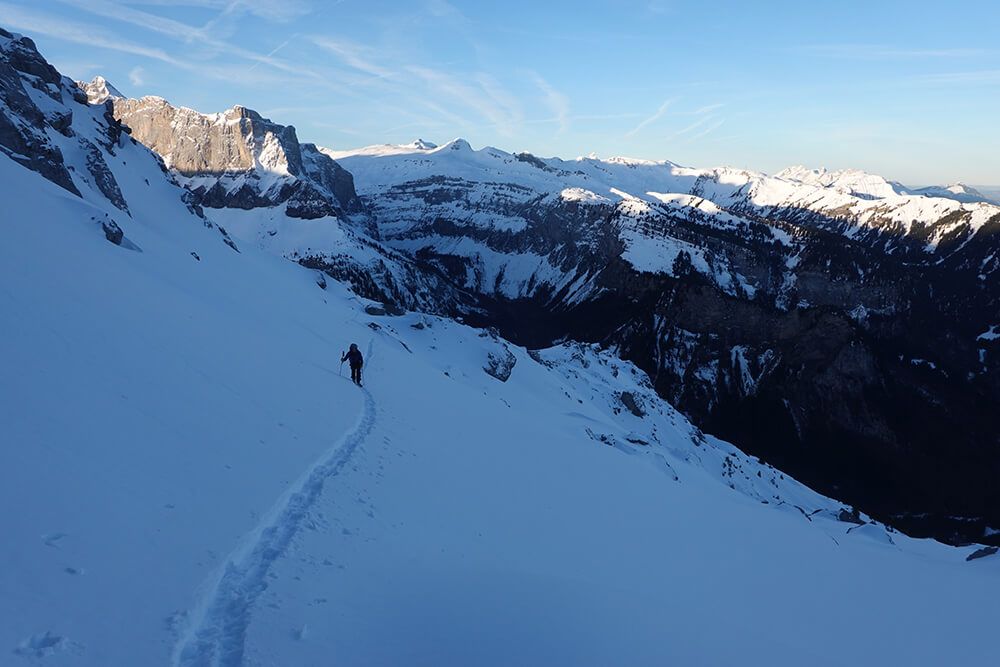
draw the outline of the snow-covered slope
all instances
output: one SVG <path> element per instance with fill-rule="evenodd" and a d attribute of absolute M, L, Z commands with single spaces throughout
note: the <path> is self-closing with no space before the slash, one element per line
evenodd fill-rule
<path fill-rule="evenodd" d="M 998 205 L 1000 201 L 989 197 L 976 189 L 962 183 L 957 183 L 947 186 L 929 186 L 917 188 L 909 187 L 897 182 L 888 180 L 881 176 L 858 170 L 852 169 L 829 171 L 824 168 L 810 169 L 801 165 L 788 168 L 776 174 L 777 178 L 834 189 L 864 199 L 889 199 L 903 195 L 915 195 L 936 198 L 949 199 L 968 204 L 982 203 Z"/>
<path fill-rule="evenodd" d="M 98 149 L 121 198 L 111 198 L 87 176 L 73 173 L 74 192 L 31 162 L 0 154 L 0 181 L 7 203 L 0 265 L 0 503 L 9 510 L 0 515 L 0 650 L 11 665 L 466 664 L 729 664 L 748 661 L 779 665 L 979 664 L 992 656 L 1000 559 L 892 533 L 699 430 L 657 396 L 643 372 L 595 347 L 572 344 L 530 353 L 487 332 L 429 315 L 372 316 L 369 304 L 332 280 L 322 290 L 313 271 L 244 245 L 239 253 L 193 209 L 154 156 L 122 135 L 108 145 L 106 107 L 85 105 L 64 81 L 44 97 L 73 115 L 62 134 L 46 121 L 29 128 L 72 166 Z M 337 357 L 350 341 L 366 351 L 365 390 L 339 374 Z M 4 33 L 0 53 L 29 45 Z M 4 119 L 21 122 L 4 96 Z M 17 73 L 17 84 L 32 87 L 34 75 Z"/>
<path fill-rule="evenodd" d="M 938 197 L 950 199 L 965 203 L 987 203 L 1000 205 L 1000 199 L 993 197 L 989 197 L 981 191 L 961 183 L 957 183 L 947 186 L 929 186 L 912 190 L 912 194 L 919 194 L 930 197 Z"/>
<path fill-rule="evenodd" d="M 696 429 L 660 399 L 636 368 L 587 347 L 568 346 L 531 355 L 480 331 L 428 316 L 372 318 L 335 283 L 321 291 L 309 271 L 248 249 L 238 256 L 198 224 L 133 224 L 127 233 L 143 253 L 110 245 L 84 221 L 90 206 L 3 157 L 0 161 L 4 185 L 32 195 L 33 207 L 13 209 L 2 248 L 4 365 L 12 379 L 3 396 L 2 502 L 13 509 L 2 521 L 0 639 L 14 664 L 327 664 L 332 655 L 349 664 L 577 664 L 764 661 L 774 665 L 975 662 L 990 655 L 997 559 L 964 560 L 972 551 L 904 538 L 873 524 L 856 526 L 841 507 Z M 359 391 L 337 372 L 337 354 L 351 340 L 367 351 L 367 390 Z M 16 249 L 44 246 L 50 262 L 42 265 Z M 946 618 L 936 612 L 958 598 Z"/>
<path fill-rule="evenodd" d="M 824 168 L 812 169 L 800 165 L 787 168 L 776 174 L 776 178 L 829 188 L 844 192 L 863 199 L 882 199 L 906 193 L 906 188 L 900 183 L 889 181 L 880 176 L 859 170 L 853 169 L 830 171 Z"/>

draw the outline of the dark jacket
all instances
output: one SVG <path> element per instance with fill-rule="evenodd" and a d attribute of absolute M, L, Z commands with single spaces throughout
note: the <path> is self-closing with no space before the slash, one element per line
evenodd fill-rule
<path fill-rule="evenodd" d="M 363 366 L 363 356 L 359 349 L 355 347 L 347 351 L 342 357 L 342 361 L 349 361 L 351 368 Z"/>

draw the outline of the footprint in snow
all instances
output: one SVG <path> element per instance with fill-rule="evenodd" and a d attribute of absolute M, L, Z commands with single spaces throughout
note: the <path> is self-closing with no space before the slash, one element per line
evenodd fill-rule
<path fill-rule="evenodd" d="M 38 658 L 42 658 L 53 655 L 58 651 L 70 651 L 77 654 L 82 653 L 83 645 L 69 640 L 65 637 L 56 634 L 50 631 L 46 631 L 42 633 L 33 635 L 22 641 L 13 651 L 17 655 Z"/>
<path fill-rule="evenodd" d="M 57 532 L 42 535 L 41 539 L 46 546 L 57 548 L 59 547 L 59 542 L 69 536 L 65 533 Z"/>

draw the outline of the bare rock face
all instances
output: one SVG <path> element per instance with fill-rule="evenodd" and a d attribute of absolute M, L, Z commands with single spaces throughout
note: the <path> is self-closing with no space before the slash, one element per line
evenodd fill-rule
<path fill-rule="evenodd" d="M 619 398 L 623 405 L 634 415 L 641 418 L 646 414 L 638 402 L 635 395 L 631 392 L 624 391 L 626 392 L 621 392 Z"/>
<path fill-rule="evenodd" d="M 516 363 L 516 358 L 505 345 L 501 345 L 497 350 L 489 352 L 485 363 L 483 369 L 487 374 L 503 382 L 508 381 Z"/>
<path fill-rule="evenodd" d="M 124 232 L 113 220 L 107 219 L 101 222 L 101 224 L 107 240 L 115 245 L 121 245 L 124 238 Z"/>
<path fill-rule="evenodd" d="M 97 76 L 90 82 L 77 82 L 78 87 L 85 93 L 87 102 L 91 104 L 104 104 L 108 99 L 121 98 L 125 98 L 122 94 L 102 76 Z"/>
<path fill-rule="evenodd" d="M 51 125 L 61 133 L 65 133 L 73 117 L 62 112 L 51 119 L 33 102 L 30 91 L 32 89 L 51 98 L 60 97 L 63 80 L 57 71 L 43 59 L 30 39 L 0 29 L 0 130 L 0 149 L 13 160 L 39 173 L 44 177 L 76 195 L 81 195 L 70 175 L 61 152 L 46 135 L 45 128 Z"/>
<path fill-rule="evenodd" d="M 291 174 L 296 173 L 297 144 L 289 161 L 288 149 L 295 140 L 294 129 L 274 127 L 255 112 L 238 106 L 220 114 L 204 115 L 189 109 L 176 108 L 160 97 L 145 97 L 140 99 L 113 98 L 115 115 L 132 130 L 133 137 L 163 157 L 165 164 L 183 176 L 218 175 L 248 171 L 259 165 L 266 168 L 280 169 Z"/>
<path fill-rule="evenodd" d="M 971 561 L 995 555 L 1000 549 L 995 546 L 988 546 L 986 547 L 982 547 L 971 553 L 966 557 L 966 561 Z"/>
<path fill-rule="evenodd" d="M 293 218 L 309 219 L 339 217 L 354 224 L 358 229 L 375 237 L 377 232 L 355 191 L 352 176 L 331 158 L 318 151 L 314 145 L 299 143 L 294 127 L 280 125 L 245 107 L 237 106 L 221 113 L 205 114 L 172 105 L 161 97 L 126 98 L 116 95 L 104 79 L 96 79 L 84 87 L 92 100 L 110 99 L 114 106 L 114 116 L 128 127 L 133 137 L 161 156 L 165 164 L 194 195 L 198 204 L 210 208 L 236 208 L 245 210 L 286 204 L 286 214 Z"/>

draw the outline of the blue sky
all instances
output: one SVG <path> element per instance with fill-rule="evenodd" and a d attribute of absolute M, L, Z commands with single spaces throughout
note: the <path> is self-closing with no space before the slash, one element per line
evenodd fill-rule
<path fill-rule="evenodd" d="M 863 168 L 914 185 L 951 182 L 1000 185 L 1000 2 L 683 2 L 672 0 L 589 2 L 418 0 L 410 3 L 375 0 L 179 0 L 0 0 L 0 25 L 33 37 L 42 51 L 65 75 L 87 79 L 101 73 L 129 96 L 155 94 L 206 113 L 241 104 L 297 129 L 300 140 L 341 148 L 422 138 L 440 143 L 461 135 L 473 144 L 570 158 L 590 153 L 670 160 L 692 166 L 729 165 L 773 172 L 790 165 Z"/>

